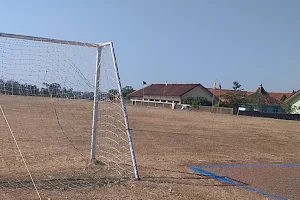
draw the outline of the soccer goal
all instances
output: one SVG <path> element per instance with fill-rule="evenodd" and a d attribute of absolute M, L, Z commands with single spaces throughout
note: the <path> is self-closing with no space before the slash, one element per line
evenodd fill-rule
<path fill-rule="evenodd" d="M 131 178 L 139 178 L 125 103 L 122 96 L 122 90 L 114 48 L 112 42 L 98 44 L 54 39 L 4 33 L 0 33 L 0 144 L 1 148 L 0 157 L 0 189 L 15 188 L 26 190 L 34 190 L 41 196 L 47 196 L 47 188 L 69 188 L 98 187 L 113 181 Z"/>

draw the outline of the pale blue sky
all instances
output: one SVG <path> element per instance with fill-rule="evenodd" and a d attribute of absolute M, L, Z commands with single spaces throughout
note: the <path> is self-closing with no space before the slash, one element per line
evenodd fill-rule
<path fill-rule="evenodd" d="M 175 82 L 200 83 L 207 87 L 211 87 L 213 81 L 217 78 L 224 88 L 231 88 L 233 80 L 239 81 L 246 90 L 255 90 L 261 82 L 267 91 L 289 91 L 300 89 L 300 0 L 253 0 L 249 1 L 243 0 L 180 0 L 81 0 L 25 0 L 0 0 L 0 32 L 5 32 L 91 42 L 99 42 L 114 41 L 123 85 L 131 85 L 136 89 L 141 87 L 144 79 L 147 83 L 166 82 Z"/>

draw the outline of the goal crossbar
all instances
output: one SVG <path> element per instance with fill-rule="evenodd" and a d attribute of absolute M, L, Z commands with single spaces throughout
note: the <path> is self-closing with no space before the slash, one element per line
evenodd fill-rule
<path fill-rule="evenodd" d="M 111 44 L 111 42 L 105 43 L 96 44 L 98 43 L 81 42 L 68 40 L 53 39 L 53 38 L 38 37 L 25 35 L 6 33 L 1 33 L 0 31 L 0 37 L 10 38 L 19 39 L 29 40 L 43 42 L 54 43 L 72 45 L 78 46 L 95 47 L 101 47 L 106 46 Z"/>

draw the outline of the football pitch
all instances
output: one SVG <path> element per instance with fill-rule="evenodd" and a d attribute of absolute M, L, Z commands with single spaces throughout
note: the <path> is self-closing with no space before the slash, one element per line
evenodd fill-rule
<path fill-rule="evenodd" d="M 297 199 L 300 194 L 300 165 L 300 122 L 227 115 L 136 106 L 128 105 L 127 107 L 137 161 L 141 179 L 137 181 L 132 179 L 115 182 L 110 182 L 109 178 L 110 170 L 101 164 L 93 166 L 89 165 L 92 111 L 92 102 L 83 100 L 79 103 L 68 104 L 71 100 L 58 100 L 54 103 L 49 99 L 31 101 L 34 97 L 8 97 L 0 94 L 0 102 L 17 142 L 39 191 L 43 199 Z M 2 113 L 0 119 L 0 144 L 1 148 L 0 157 L 0 199 L 38 199 L 35 189 L 32 185 L 22 158 L 19 153 Z M 76 110 L 73 109 L 76 104 Z"/>

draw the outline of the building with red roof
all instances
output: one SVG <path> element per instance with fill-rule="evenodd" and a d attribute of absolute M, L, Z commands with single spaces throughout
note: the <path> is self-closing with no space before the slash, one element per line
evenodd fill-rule
<path fill-rule="evenodd" d="M 176 103 L 180 104 L 188 97 L 202 97 L 210 101 L 212 100 L 213 96 L 212 92 L 205 88 L 204 86 L 199 83 L 194 84 L 184 83 L 165 83 L 163 84 L 152 84 L 148 86 L 138 90 L 130 94 L 129 95 L 131 100 L 140 100 L 153 102 L 170 103 Z M 215 96 L 214 98 L 217 102 L 218 98 L 218 97 Z"/>

